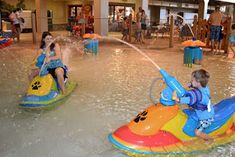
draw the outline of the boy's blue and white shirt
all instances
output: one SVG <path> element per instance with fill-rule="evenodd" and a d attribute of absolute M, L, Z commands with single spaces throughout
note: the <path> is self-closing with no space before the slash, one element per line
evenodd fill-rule
<path fill-rule="evenodd" d="M 203 110 L 200 110 L 194 109 L 196 113 L 199 120 L 203 120 L 211 118 L 215 117 L 214 116 L 214 110 L 213 106 L 211 102 L 210 95 L 210 91 L 208 86 L 204 87 L 198 88 L 200 91 L 202 95 L 202 101 L 201 99 L 200 104 L 207 106 L 207 110 L 201 111 Z M 190 98 L 191 97 L 188 96 L 180 98 L 180 104 L 190 104 Z"/>

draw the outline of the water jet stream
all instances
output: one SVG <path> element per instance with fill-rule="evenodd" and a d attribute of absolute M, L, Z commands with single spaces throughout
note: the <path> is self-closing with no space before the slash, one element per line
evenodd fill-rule
<path fill-rule="evenodd" d="M 113 39 L 120 42 L 125 44 L 136 50 L 138 52 L 143 56 L 149 60 L 147 61 L 150 61 L 159 71 L 161 69 L 159 65 L 157 64 L 147 55 L 135 46 L 127 42 L 117 38 L 113 37 L 102 36 L 102 38 L 107 39 Z"/>

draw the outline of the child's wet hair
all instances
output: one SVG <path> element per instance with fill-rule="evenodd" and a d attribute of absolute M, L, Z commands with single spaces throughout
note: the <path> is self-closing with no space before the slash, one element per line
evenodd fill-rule
<path fill-rule="evenodd" d="M 196 70 L 192 72 L 192 78 L 193 76 L 196 80 L 196 81 L 200 82 L 200 83 L 202 87 L 206 87 L 208 83 L 210 76 L 210 75 L 206 70 L 202 69 L 198 70 Z"/>
<path fill-rule="evenodd" d="M 46 31 L 42 33 L 42 35 L 40 47 L 41 49 L 46 48 L 45 46 L 46 44 L 44 40 L 47 36 L 52 36 L 52 34 L 50 32 Z M 51 43 L 50 48 L 51 51 L 54 49 L 55 45 L 54 43 Z"/>

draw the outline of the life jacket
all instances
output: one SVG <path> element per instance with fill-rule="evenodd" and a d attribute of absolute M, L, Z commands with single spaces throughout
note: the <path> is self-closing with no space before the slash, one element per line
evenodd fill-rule
<path fill-rule="evenodd" d="M 188 105 L 194 109 L 196 110 L 200 110 L 203 111 L 208 110 L 209 113 L 211 111 L 210 107 L 211 103 L 210 99 L 207 105 L 201 103 L 203 95 L 202 94 L 200 90 L 196 88 L 193 89 L 188 91 L 187 91 L 185 96 L 189 97 L 190 99 L 190 103 Z"/>
<path fill-rule="evenodd" d="M 35 65 L 39 68 L 41 68 L 44 62 L 44 60 L 46 56 L 46 55 L 44 51 L 37 57 L 37 61 Z"/>

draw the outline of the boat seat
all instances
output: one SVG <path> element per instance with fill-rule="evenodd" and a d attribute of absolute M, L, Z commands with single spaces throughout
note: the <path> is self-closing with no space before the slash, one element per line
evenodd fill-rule
<path fill-rule="evenodd" d="M 211 126 L 210 126 L 202 132 L 208 133 L 212 132 L 218 129 L 225 124 L 230 117 L 234 114 L 235 110 L 235 97 L 230 97 L 232 98 L 225 99 L 219 102 L 218 104 L 214 105 L 215 114 L 214 121 Z M 194 132 L 198 124 L 198 119 L 196 114 L 195 111 L 188 109 L 182 110 L 188 115 L 188 119 L 183 129 L 183 130 L 187 135 L 195 137 L 195 133 Z"/>

